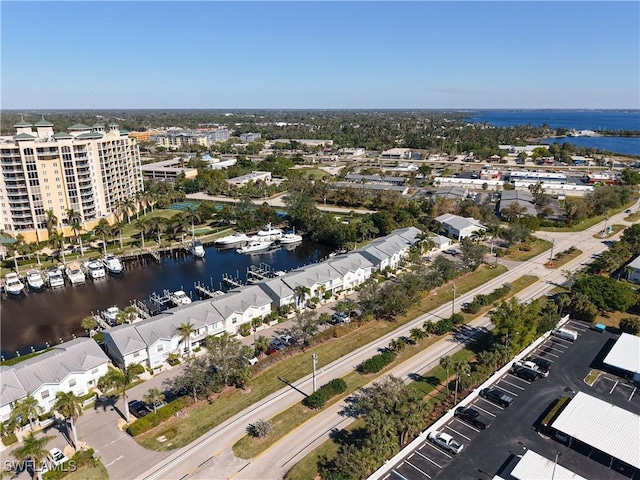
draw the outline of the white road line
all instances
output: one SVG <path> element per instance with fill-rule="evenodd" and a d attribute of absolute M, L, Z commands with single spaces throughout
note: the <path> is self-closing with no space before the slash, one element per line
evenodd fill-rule
<path fill-rule="evenodd" d="M 568 348 L 571 344 L 572 346 L 574 342 L 567 340 L 565 340 L 559 337 L 549 337 L 547 341 L 548 343 L 552 343 L 557 344 L 564 347 L 564 348 Z"/>
<path fill-rule="evenodd" d="M 477 409 L 482 411 L 493 417 L 496 417 L 496 415 L 478 406 L 477 404 L 478 403 L 474 404 L 474 408 L 478 408 Z"/>
<path fill-rule="evenodd" d="M 465 422 L 456 418 L 455 420 L 459 423 L 472 430 L 476 432 L 480 432 L 480 430 Z"/>
<path fill-rule="evenodd" d="M 583 325 L 573 321 L 568 322 L 570 323 L 573 329 L 583 332 L 589 330 L 589 329 L 583 326 Z"/>
<path fill-rule="evenodd" d="M 457 434 L 462 437 L 466 439 L 467 440 L 471 441 L 472 440 L 468 437 L 464 435 L 456 430 L 452 428 L 447 425 L 447 426 L 444 427 L 446 428 Z"/>
<path fill-rule="evenodd" d="M 620 382 L 616 381 L 614 385 L 611 389 L 609 393 L 610 394 L 612 393 L 618 384 Z"/>
<path fill-rule="evenodd" d="M 442 469 L 443 467 L 431 459 L 420 452 L 415 452 L 417 453 L 422 457 L 428 461 L 432 463 L 438 467 L 438 468 Z M 452 457 L 446 454 L 445 454 L 448 458 L 452 458 Z M 440 452 L 443 453 L 445 452 Z"/>
<path fill-rule="evenodd" d="M 123 458 L 124 458 L 124 455 L 121 455 L 112 461 L 106 464 L 105 467 L 108 467 L 112 465 Z"/>
<path fill-rule="evenodd" d="M 634 388 L 628 400 L 629 401 L 631 401 L 637 389 L 637 387 L 634 387 Z"/>
<path fill-rule="evenodd" d="M 495 407 L 501 409 L 499 410 L 504 410 L 504 408 L 482 397 L 478 397 L 478 399 L 483 401 Z M 478 408 L 480 408 L 479 406 Z"/>
<path fill-rule="evenodd" d="M 406 462 L 406 463 L 415 469 L 426 477 L 429 478 L 433 478 L 427 474 L 427 473 L 423 471 L 419 468 L 412 464 L 411 462 L 407 461 Z"/>
<path fill-rule="evenodd" d="M 503 378 L 499 381 L 504 382 L 512 386 L 521 390 L 524 390 L 524 388 L 518 385 L 512 383 L 508 381 Z M 521 380 L 520 378 L 515 376 L 511 374 L 507 374 L 514 378 Z"/>
<path fill-rule="evenodd" d="M 438 452 L 448 457 L 448 458 L 452 458 L 452 457 L 442 450 L 430 442 L 428 442 L 427 445 L 428 445 L 433 449 Z M 421 452 L 417 452 L 415 453 L 419 453 Z M 420 454 L 423 456 L 425 455 Z M 426 457 L 425 457 L 425 458 L 429 459 Z M 433 462 L 434 464 L 436 463 L 434 462 Z"/>
<path fill-rule="evenodd" d="M 518 394 L 515 393 L 508 390 L 501 386 L 497 384 L 493 385 L 497 388 L 498 388 L 515 397 L 518 397 Z"/>

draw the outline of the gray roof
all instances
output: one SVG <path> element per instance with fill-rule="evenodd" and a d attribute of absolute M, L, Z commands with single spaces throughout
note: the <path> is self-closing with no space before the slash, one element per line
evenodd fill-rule
<path fill-rule="evenodd" d="M 448 225 L 457 230 L 460 231 L 471 226 L 475 226 L 479 228 L 485 229 L 487 228 L 478 221 L 471 217 L 463 217 L 447 213 L 439 216 L 433 219 L 440 223 Z"/>
<path fill-rule="evenodd" d="M 414 243 L 418 240 L 418 238 L 423 232 L 419 229 L 415 227 L 411 226 L 411 227 L 402 228 L 394 231 L 391 235 L 398 235 L 411 242 Z"/>
<path fill-rule="evenodd" d="M 324 284 L 332 280 L 337 280 L 341 277 L 340 273 L 325 262 L 302 267 L 301 267 L 292 271 L 285 276 L 281 277 L 286 284 L 293 290 L 299 286 L 310 288 L 318 284 Z"/>
<path fill-rule="evenodd" d="M 84 373 L 110 361 L 95 341 L 87 338 L 78 338 L 59 345 L 49 351 L 14 365 L 1 368 L 2 377 L 1 404 L 5 405 L 23 397 L 28 393 L 33 393 L 44 384 L 58 384 L 73 373 Z"/>
<path fill-rule="evenodd" d="M 369 244 L 355 251 L 360 253 L 365 257 L 377 265 L 384 260 L 391 257 L 396 253 L 412 245 L 415 241 L 411 241 L 401 235 L 396 231 L 385 237 L 378 238 Z"/>
<path fill-rule="evenodd" d="M 636 269 L 640 269 L 640 256 L 637 257 L 627 265 L 629 268 Z"/>
<path fill-rule="evenodd" d="M 212 303 L 216 310 L 221 314 L 224 319 L 235 313 L 241 313 L 252 307 L 256 307 L 272 303 L 270 298 L 258 285 L 252 285 L 235 288 L 225 294 L 212 300 Z"/>
<path fill-rule="evenodd" d="M 110 340 L 115 345 L 122 356 L 125 356 L 131 353 L 145 349 L 146 345 L 143 339 L 138 333 L 136 329 L 136 324 L 123 324 L 118 326 L 107 329 L 103 333 L 105 340 Z"/>
<path fill-rule="evenodd" d="M 522 201 L 533 202 L 534 198 L 531 192 L 527 190 L 506 190 L 501 193 L 501 200 L 515 200 Z"/>
<path fill-rule="evenodd" d="M 41 120 L 34 125 L 37 127 L 51 127 L 55 126 L 51 122 L 47 121 L 44 119 L 44 115 L 42 115 Z"/>
<path fill-rule="evenodd" d="M 443 198 L 450 199 L 463 199 L 467 197 L 468 193 L 468 189 L 463 187 L 455 186 L 447 186 L 439 189 L 435 192 L 435 195 Z"/>
<path fill-rule="evenodd" d="M 64 132 L 58 132 L 51 136 L 55 139 L 71 139 L 74 137 L 68 133 Z"/>
<path fill-rule="evenodd" d="M 69 127 L 68 126 L 68 130 L 91 130 L 91 127 L 85 124 L 80 124 L 82 123 L 78 124 L 75 124 Z"/>
<path fill-rule="evenodd" d="M 499 211 L 501 212 L 505 209 L 509 208 L 513 203 L 518 203 L 524 210 L 521 212 L 526 215 L 535 216 L 538 214 L 535 206 L 533 203 L 534 198 L 531 192 L 527 190 L 506 190 L 502 192 L 499 207 Z"/>
<path fill-rule="evenodd" d="M 353 252 L 335 257 L 327 262 L 328 264 L 343 276 L 351 271 L 355 271 L 360 268 L 366 268 L 374 266 L 370 261 L 357 251 Z"/>
<path fill-rule="evenodd" d="M 32 140 L 36 138 L 35 136 L 25 133 L 21 133 L 19 134 L 14 136 L 14 139 L 17 140 Z"/>
<path fill-rule="evenodd" d="M 98 132 L 86 132 L 81 134 L 76 137 L 78 139 L 99 139 L 104 138 L 102 134 Z"/>

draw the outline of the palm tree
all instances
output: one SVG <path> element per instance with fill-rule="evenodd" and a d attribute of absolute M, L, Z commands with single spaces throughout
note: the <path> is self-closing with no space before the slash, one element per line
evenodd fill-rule
<path fill-rule="evenodd" d="M 120 202 L 123 213 L 127 215 L 127 223 L 131 224 L 131 213 L 136 211 L 136 201 L 131 197 L 126 197 L 122 199 L 121 198 Z"/>
<path fill-rule="evenodd" d="M 89 330 L 89 331 L 93 330 L 98 326 L 98 322 L 97 321 L 93 316 L 90 315 L 85 317 L 81 320 L 81 325 L 85 330 Z"/>
<path fill-rule="evenodd" d="M 161 217 L 153 217 L 148 220 L 149 231 L 157 234 L 157 241 L 159 245 L 161 241 L 160 235 L 166 229 L 166 224 Z"/>
<path fill-rule="evenodd" d="M 46 227 L 48 232 L 48 236 L 51 237 L 52 233 L 57 230 L 58 222 L 58 218 L 54 213 L 53 209 L 50 209 L 45 211 L 46 217 L 47 215 L 46 222 Z"/>
<path fill-rule="evenodd" d="M 296 297 L 296 304 L 298 309 L 300 309 L 303 305 L 307 295 L 310 294 L 310 289 L 307 287 L 303 285 L 299 285 L 294 288 L 294 292 Z"/>
<path fill-rule="evenodd" d="M 49 454 L 49 451 L 45 448 L 47 443 L 55 437 L 51 436 L 46 436 L 37 438 L 31 433 L 30 435 L 24 438 L 22 445 L 14 450 L 12 454 L 19 462 L 24 462 L 29 458 L 33 464 L 33 478 L 36 478 L 40 476 L 40 469 L 39 467 Z"/>
<path fill-rule="evenodd" d="M 182 340 L 186 346 L 187 350 L 187 355 L 190 355 L 190 338 L 196 331 L 193 324 L 190 321 L 186 323 L 181 323 L 177 329 L 177 333 L 180 334 Z"/>
<path fill-rule="evenodd" d="M 124 228 L 122 222 L 116 222 L 111 226 L 110 231 L 110 235 L 115 238 L 117 236 L 119 239 L 120 248 L 122 251 L 123 247 L 123 243 L 122 234 Z"/>
<path fill-rule="evenodd" d="M 141 236 L 142 247 L 144 250 L 145 246 L 145 239 L 144 235 L 147 230 L 148 226 L 147 221 L 144 219 L 139 219 L 134 223 L 134 227 L 140 232 Z"/>
<path fill-rule="evenodd" d="M 43 413 L 44 409 L 40 405 L 37 400 L 31 394 L 27 394 L 23 399 L 16 402 L 11 413 L 11 418 L 20 421 L 28 420 L 32 431 L 35 430 L 34 420 Z"/>
<path fill-rule="evenodd" d="M 64 237 L 56 231 L 51 234 L 49 238 L 49 243 L 54 250 L 58 250 L 62 256 L 62 264 L 66 263 L 65 259 L 64 248 L 65 248 Z"/>
<path fill-rule="evenodd" d="M 193 207 L 189 206 L 182 214 L 185 219 L 191 223 L 191 231 L 192 239 L 195 240 L 195 236 L 194 225 L 196 223 L 200 223 L 202 220 L 200 213 Z"/>
<path fill-rule="evenodd" d="M 569 295 L 565 294 L 560 294 L 556 296 L 555 301 L 556 304 L 559 308 L 559 316 L 562 317 L 562 315 L 564 308 L 569 306 L 571 303 L 571 299 Z"/>
<path fill-rule="evenodd" d="M 107 238 L 110 234 L 111 228 L 109 224 L 106 219 L 102 218 L 94 228 L 94 234 L 99 236 L 102 238 L 103 242 L 104 255 L 106 256 L 107 252 Z"/>
<path fill-rule="evenodd" d="M 123 396 L 125 420 L 128 424 L 130 421 L 130 414 L 127 401 L 126 391 L 128 386 L 137 379 L 138 375 L 134 371 L 135 364 L 128 367 L 123 371 L 114 369 L 109 370 L 106 374 L 99 379 L 98 386 L 103 391 L 112 389 L 116 389 L 118 392 L 118 396 Z"/>
<path fill-rule="evenodd" d="M 82 239 L 79 233 L 82 228 L 82 224 L 83 220 L 81 213 L 72 209 L 67 209 L 66 213 L 68 221 L 73 230 L 74 235 L 79 242 L 81 257 L 84 254 L 83 249 Z"/>
<path fill-rule="evenodd" d="M 157 405 L 164 401 L 164 394 L 157 388 L 151 388 L 143 397 L 143 401 L 149 405 L 153 406 L 154 413 L 157 413 Z"/>
<path fill-rule="evenodd" d="M 422 329 L 418 328 L 412 328 L 410 332 L 410 337 L 413 341 L 418 342 L 424 338 L 426 334 L 425 333 Z"/>
<path fill-rule="evenodd" d="M 268 337 L 264 336 L 259 336 L 255 341 L 255 349 L 256 355 L 265 353 L 269 347 L 270 343 L 270 339 Z"/>
<path fill-rule="evenodd" d="M 82 400 L 72 392 L 67 392 L 59 391 L 56 395 L 56 401 L 53 408 L 59 412 L 64 417 L 67 422 L 67 427 L 68 431 L 73 437 L 74 449 L 79 450 L 79 445 L 77 437 L 77 432 L 75 426 L 75 422 L 83 413 L 83 407 Z"/>
<path fill-rule="evenodd" d="M 440 358 L 439 363 L 441 367 L 445 369 L 446 373 L 446 379 L 445 384 L 447 395 L 448 397 L 449 391 L 448 387 L 449 383 L 449 369 L 452 365 L 452 361 L 450 356 L 444 356 Z"/>

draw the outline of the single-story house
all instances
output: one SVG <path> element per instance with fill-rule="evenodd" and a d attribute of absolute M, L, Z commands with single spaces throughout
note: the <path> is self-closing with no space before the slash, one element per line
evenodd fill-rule
<path fill-rule="evenodd" d="M 498 209 L 501 216 L 507 211 L 508 211 L 511 206 L 516 203 L 520 206 L 520 212 L 519 216 L 537 216 L 537 211 L 533 202 L 534 200 L 532 193 L 526 190 L 506 190 L 501 193 L 501 196 Z"/>

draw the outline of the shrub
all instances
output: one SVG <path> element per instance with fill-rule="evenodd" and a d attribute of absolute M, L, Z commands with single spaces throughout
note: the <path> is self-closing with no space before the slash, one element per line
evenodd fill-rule
<path fill-rule="evenodd" d="M 474 300 L 465 307 L 464 309 L 467 313 L 474 314 L 478 313 L 481 309 L 482 305 L 475 300 Z"/>
<path fill-rule="evenodd" d="M 434 333 L 438 335 L 443 335 L 453 330 L 454 325 L 451 319 L 447 319 L 442 319 L 435 323 L 435 326 Z"/>
<path fill-rule="evenodd" d="M 2 442 L 5 446 L 9 446 L 15 444 L 18 440 L 14 432 L 2 437 Z"/>
<path fill-rule="evenodd" d="M 173 416 L 173 415 L 184 407 L 184 399 L 179 398 L 162 407 L 155 413 L 151 413 L 142 418 L 136 420 L 127 428 L 127 432 L 134 437 L 143 433 L 159 425 Z"/>
<path fill-rule="evenodd" d="M 251 332 L 251 325 L 248 323 L 244 323 L 246 324 L 242 324 L 238 329 L 238 331 L 243 337 L 247 337 Z"/>
<path fill-rule="evenodd" d="M 249 424 L 246 429 L 248 434 L 253 437 L 257 438 L 261 438 L 265 437 L 271 433 L 272 429 L 272 425 L 270 421 L 262 419 L 260 419 L 253 423 Z"/>
<path fill-rule="evenodd" d="M 362 373 L 366 374 L 371 373 L 376 373 L 380 371 L 385 367 L 395 360 L 396 356 L 394 352 L 388 350 L 384 352 L 376 355 L 364 361 L 359 365 L 358 370 Z"/>
<path fill-rule="evenodd" d="M 474 302 L 475 302 L 480 306 L 482 306 L 489 305 L 491 302 L 488 295 L 483 294 L 479 294 L 474 297 L 473 303 Z"/>
<path fill-rule="evenodd" d="M 464 323 L 465 318 L 463 314 L 459 313 L 454 313 L 450 318 L 451 321 L 453 325 L 456 325 Z"/>
<path fill-rule="evenodd" d="M 305 398 L 302 402 L 304 405 L 314 409 L 321 408 L 325 405 L 328 400 L 337 395 L 346 391 L 347 385 L 345 381 L 341 378 L 336 378 L 321 387 L 315 392 Z"/>
<path fill-rule="evenodd" d="M 619 325 L 620 330 L 625 333 L 636 335 L 640 332 L 640 318 L 628 317 L 620 320 Z"/>
<path fill-rule="evenodd" d="M 78 451 L 74 456 L 70 458 L 69 462 L 74 461 L 74 471 L 75 471 L 87 465 L 92 465 L 98 460 L 94 458 L 94 450 L 90 448 L 86 451 L 82 450 Z M 70 474 L 70 469 L 57 467 L 56 469 L 47 472 L 42 475 L 43 480 L 59 480 Z"/>

